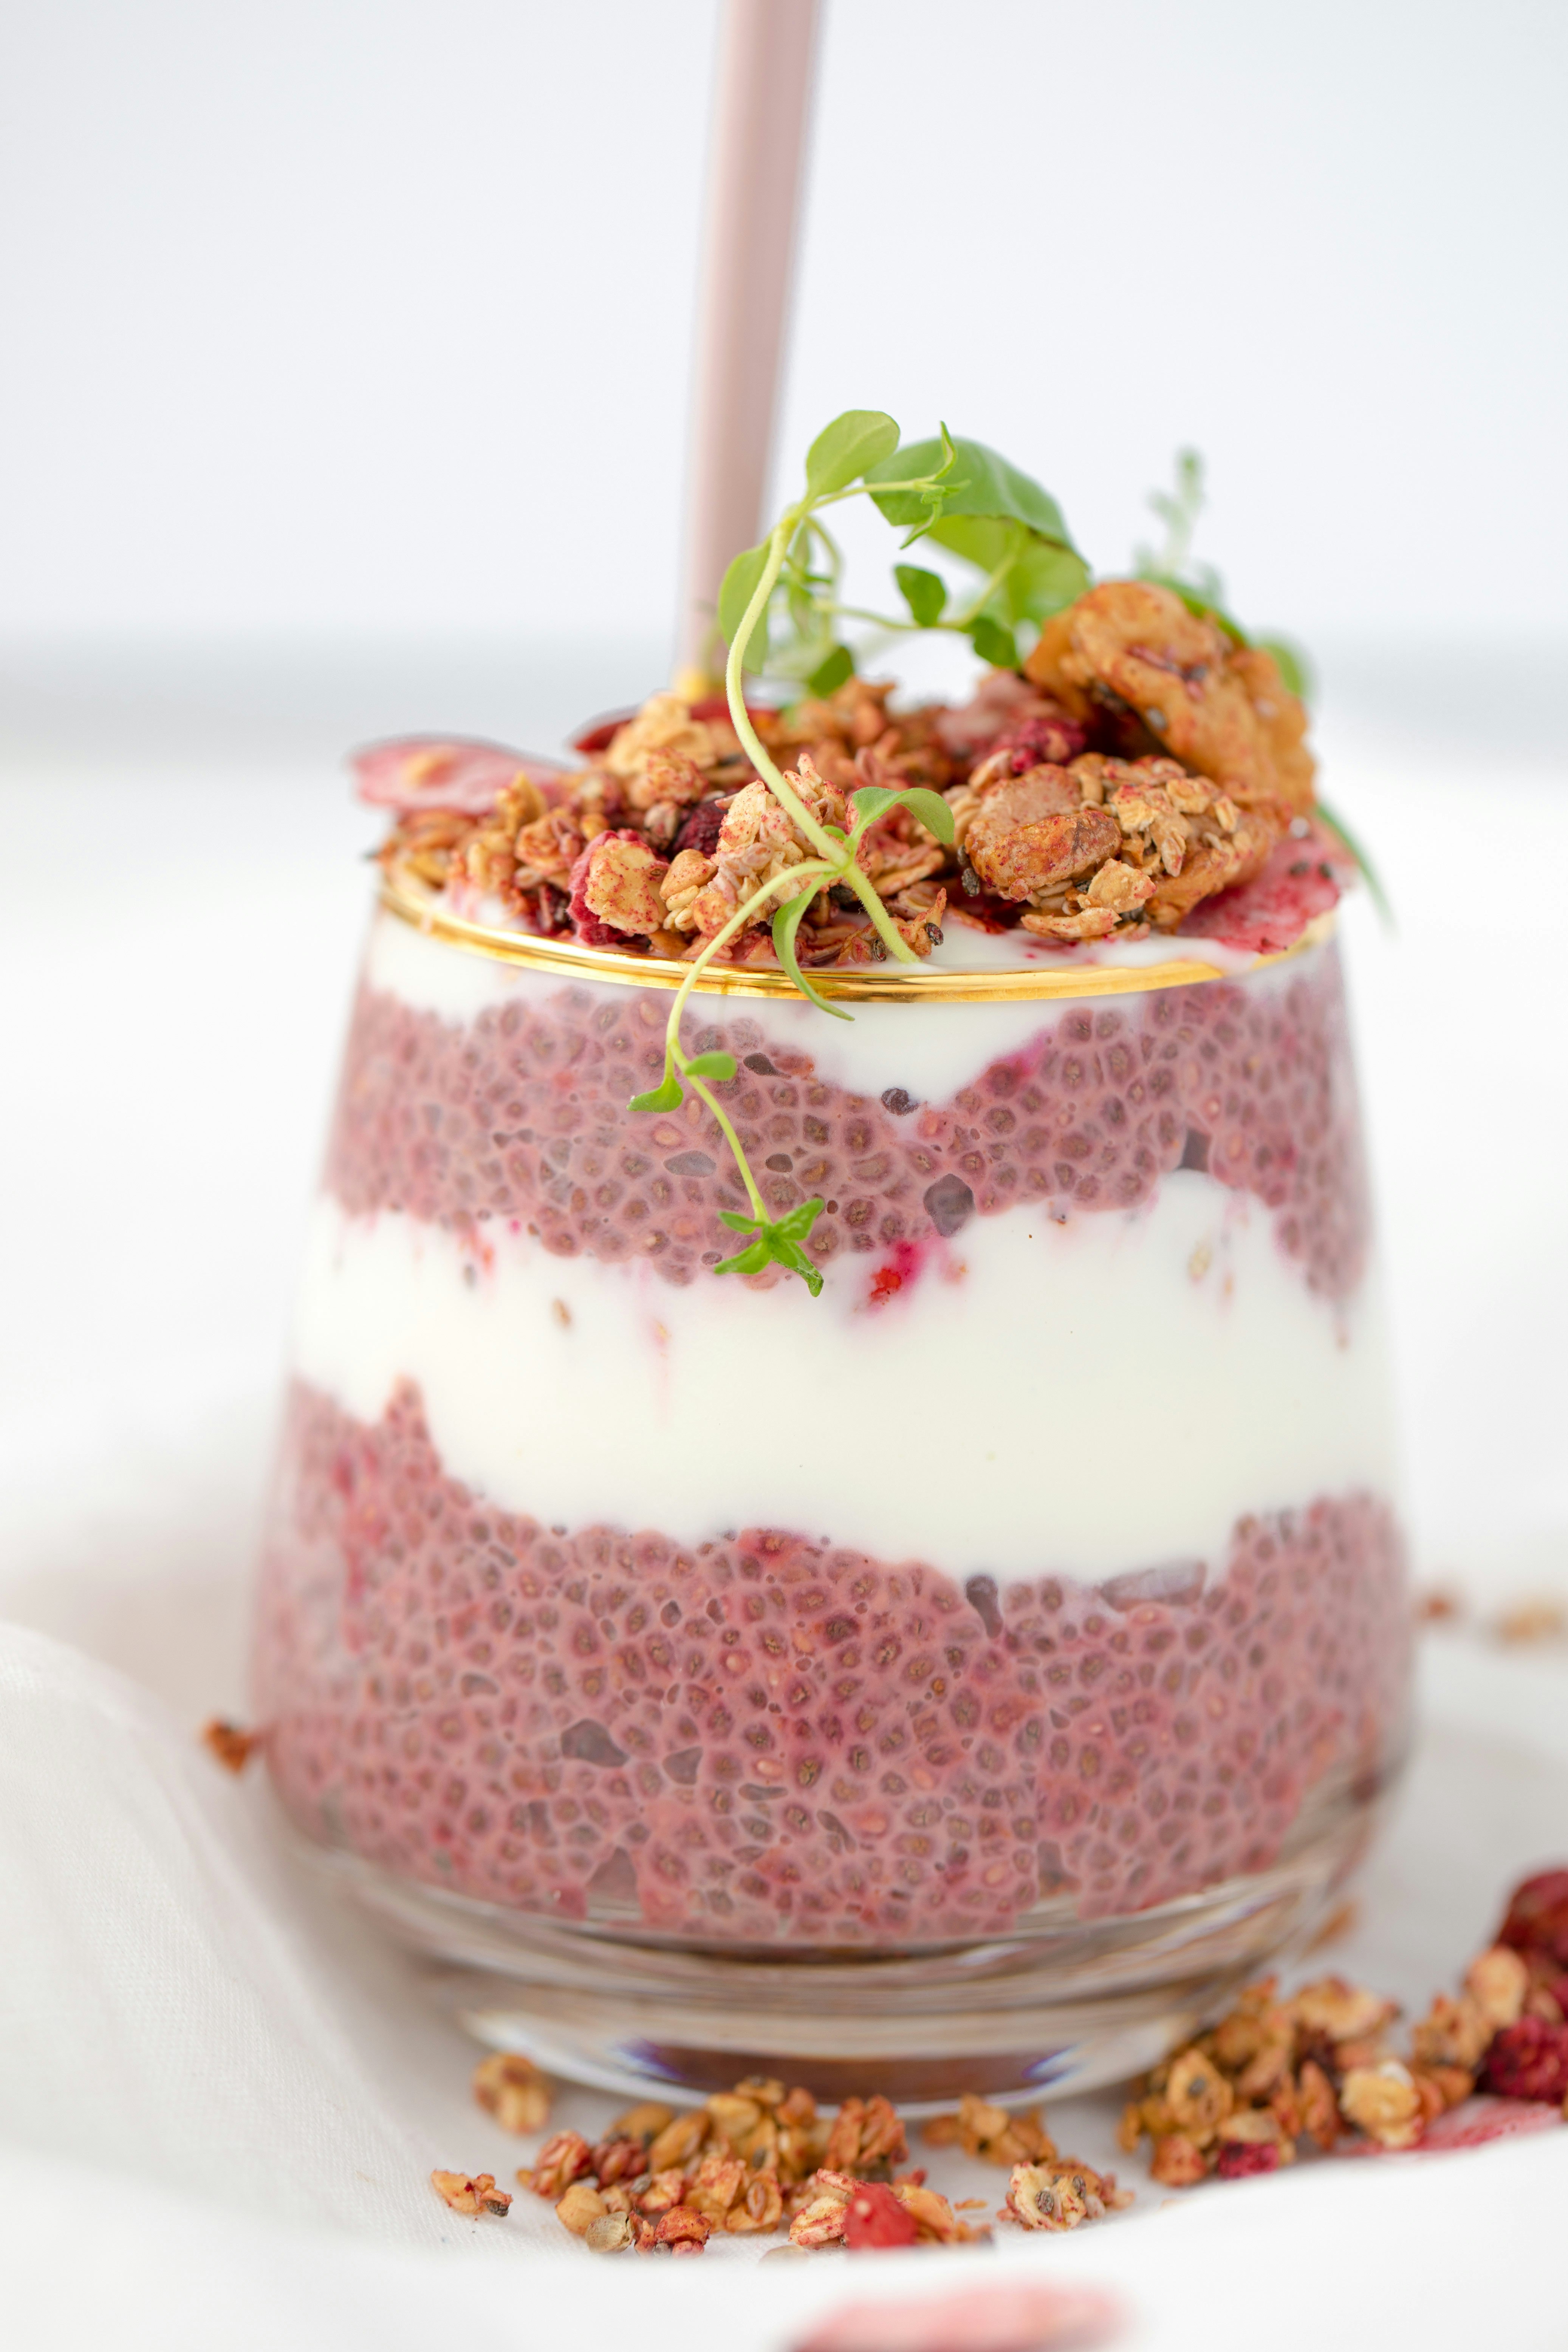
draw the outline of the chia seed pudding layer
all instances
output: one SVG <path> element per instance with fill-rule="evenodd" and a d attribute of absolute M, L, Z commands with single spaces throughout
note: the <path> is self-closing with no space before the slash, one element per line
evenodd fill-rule
<path fill-rule="evenodd" d="M 794 1000 L 704 998 L 688 1018 L 688 1049 L 732 1053 L 739 1073 L 718 1089 L 776 1215 L 816 1193 L 821 1299 L 783 1274 L 715 1276 L 743 1199 L 713 1117 L 694 1097 L 668 1116 L 627 1109 L 659 1070 L 668 989 L 573 981 L 430 940 L 384 912 L 356 1002 L 318 1213 L 263 1581 L 256 1692 L 276 1785 L 306 1832 L 394 1874 L 526 1914 L 722 1947 L 900 1948 L 1138 1914 L 1269 1866 L 1334 1805 L 1367 1801 L 1401 1753 L 1408 1654 L 1403 1553 L 1394 1514 L 1366 1182 L 1340 964 L 1331 940 L 1228 978 L 1075 999 L 857 1008 L 853 1032 Z"/>
<path fill-rule="evenodd" d="M 1331 942 L 1270 975 L 1271 986 L 1230 978 L 1061 1009 L 1042 1004 L 1025 1045 L 976 1065 L 967 1082 L 931 1100 L 896 1082 L 869 1094 L 834 1082 L 810 1055 L 781 1047 L 762 1021 L 725 1010 L 692 1028 L 695 1050 L 732 1053 L 739 1076 L 718 1088 L 775 1217 L 816 1194 L 826 1203 L 811 1234 L 816 1260 L 875 1254 L 871 1295 L 886 1298 L 917 1276 L 935 1244 L 1024 1204 L 1100 1215 L 1145 1207 L 1176 1169 L 1198 1170 L 1268 1209 L 1279 1248 L 1318 1296 L 1342 1301 L 1355 1291 L 1367 1258 L 1368 1203 L 1339 955 Z M 353 1216 L 394 1209 L 453 1230 L 515 1221 L 557 1256 L 645 1262 L 668 1284 L 689 1285 L 734 1247 L 719 1213 L 748 1205 L 715 1121 L 693 1096 L 679 1118 L 631 1113 L 627 1097 L 658 1080 L 669 997 L 663 990 L 539 986 L 455 1022 L 366 982 L 356 1003 L 324 1178 L 327 1191 Z M 918 1083 L 918 1011 L 902 1076 Z"/>
<path fill-rule="evenodd" d="M 429 1436 L 417 1388 L 404 1382 L 374 1424 L 301 1382 L 292 1389 L 266 1566 L 256 1674 L 271 1771 L 289 1811 L 306 1832 L 403 1875 L 530 1914 L 605 1921 L 700 1941 L 891 1947 L 1016 1931 L 1037 1903 L 1066 1900 L 1082 1918 L 1133 1913 L 1271 1864 L 1312 1790 L 1337 1780 L 1369 1795 L 1397 1758 L 1403 1737 L 1409 1623 L 1400 1538 L 1387 1502 L 1368 1491 L 1321 1496 L 1236 1523 L 1220 1571 L 1157 1566 L 1088 1585 L 1059 1575 L 959 1582 L 926 1562 L 880 1560 L 779 1528 L 751 1528 L 690 1548 L 658 1530 L 550 1527 L 492 1506 L 447 1475 Z"/>

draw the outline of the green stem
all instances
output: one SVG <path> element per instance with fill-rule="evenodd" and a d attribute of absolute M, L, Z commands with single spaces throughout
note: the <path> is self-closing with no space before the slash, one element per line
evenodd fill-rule
<path fill-rule="evenodd" d="M 767 1223 L 767 1211 L 731 1119 L 704 1080 L 687 1076 L 683 1068 L 685 1081 L 707 1106 L 721 1129 L 745 1187 L 752 1214 L 759 1222 Z M 679 1059 L 679 1050 L 678 1044 L 674 1050 Z"/>
<path fill-rule="evenodd" d="M 726 690 L 732 724 L 755 769 L 804 835 L 830 868 L 839 868 L 839 846 L 814 816 L 772 760 L 752 723 L 743 696 L 744 653 L 777 583 L 796 529 L 811 511 L 811 502 L 805 501 L 786 511 L 770 537 L 767 559 L 731 646 L 726 667 Z M 920 960 L 900 933 L 873 887 L 857 866 L 849 866 L 839 877 L 852 887 L 888 950 L 899 960 L 915 965 Z"/>
<path fill-rule="evenodd" d="M 1020 541 L 1014 544 L 1004 560 L 984 582 L 967 607 L 951 619 L 942 618 L 938 625 L 965 634 L 982 613 L 989 599 L 1016 564 L 1023 549 Z"/>
<path fill-rule="evenodd" d="M 785 886 L 792 897 L 802 881 L 832 872 L 833 868 L 824 861 L 803 861 L 763 884 L 745 900 L 692 962 L 675 996 L 667 1024 L 665 1066 L 667 1078 L 674 1070 L 707 1106 L 721 1129 L 745 1187 L 754 1218 L 767 1223 L 766 1208 L 729 1114 L 701 1077 L 692 1076 L 679 1039 L 679 1027 L 686 1004 L 700 974 L 710 965 L 721 949 L 748 923 L 755 912 Z"/>

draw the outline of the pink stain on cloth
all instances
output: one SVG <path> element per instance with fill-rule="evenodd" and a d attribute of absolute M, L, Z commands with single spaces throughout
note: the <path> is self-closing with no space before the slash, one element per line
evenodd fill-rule
<path fill-rule="evenodd" d="M 1121 2332 L 1125 2316 L 1114 2299 L 1097 2290 L 1011 2281 L 934 2295 L 850 2302 L 837 2307 L 795 2344 L 791 2352 L 1073 2352 L 1110 2342 Z"/>

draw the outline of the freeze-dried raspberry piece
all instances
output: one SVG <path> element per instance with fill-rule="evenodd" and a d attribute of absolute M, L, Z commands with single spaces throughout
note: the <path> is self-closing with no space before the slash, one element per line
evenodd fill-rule
<path fill-rule="evenodd" d="M 914 2244 L 919 2234 L 915 2220 L 889 2187 L 877 2183 L 858 2184 L 847 2205 L 843 2231 L 844 2240 L 851 2250 L 892 2249 Z"/>
<path fill-rule="evenodd" d="M 1564 1968 L 1568 1968 L 1568 1869 L 1556 1869 L 1537 1874 L 1521 1884 L 1514 1891 L 1496 1941 L 1519 1950 L 1543 1950 L 1551 1953 Z"/>
<path fill-rule="evenodd" d="M 1227 2139 L 1220 2143 L 1215 2166 L 1216 2176 L 1222 2179 L 1233 2179 L 1275 2171 L 1282 2162 L 1281 2148 L 1278 2142 Z"/>
<path fill-rule="evenodd" d="M 1484 2079 L 1486 2087 L 1506 2097 L 1558 2102 L 1568 2097 L 1568 2025 L 1552 2024 L 1530 2015 L 1498 2032 L 1487 2053 Z"/>
<path fill-rule="evenodd" d="M 987 756 L 994 761 L 1001 753 L 1007 754 L 1007 765 L 1012 773 L 1018 774 L 1039 763 L 1064 765 L 1087 749 L 1089 730 L 1063 711 L 1028 717 L 1004 730 L 990 745 Z"/>
<path fill-rule="evenodd" d="M 1263 866 L 1250 880 L 1237 883 L 1208 898 L 1187 918 L 1182 928 L 1187 936 L 1213 939 L 1241 950 L 1262 954 L 1280 953 L 1296 943 L 1311 919 L 1336 905 L 1349 870 L 1338 844 L 1318 827 L 1310 838 L 1301 839 L 1288 835 L 1274 847 Z"/>
<path fill-rule="evenodd" d="M 728 796 L 709 798 L 698 803 L 684 821 L 675 836 L 672 847 L 675 854 L 690 849 L 706 857 L 710 857 L 716 845 L 729 803 Z"/>

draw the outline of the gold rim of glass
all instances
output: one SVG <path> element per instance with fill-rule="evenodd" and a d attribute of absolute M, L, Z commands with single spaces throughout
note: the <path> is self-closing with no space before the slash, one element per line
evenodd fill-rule
<path fill-rule="evenodd" d="M 936 1003 L 1079 998 L 1159 991 L 1250 974 L 1290 961 L 1331 936 L 1336 918 L 1331 910 L 1312 919 L 1291 948 L 1225 968 L 1191 954 L 1148 966 L 1072 966 L 965 971 L 921 965 L 813 971 L 812 984 L 826 997 L 858 1002 Z M 675 990 L 689 975 L 689 966 L 675 958 L 637 957 L 477 922 L 452 913 L 426 884 L 395 866 L 384 874 L 380 897 L 384 908 L 426 936 L 511 964 L 617 985 Z M 720 995 L 798 997 L 798 990 L 779 967 L 719 965 L 708 967 L 694 982 L 694 992 Z"/>

